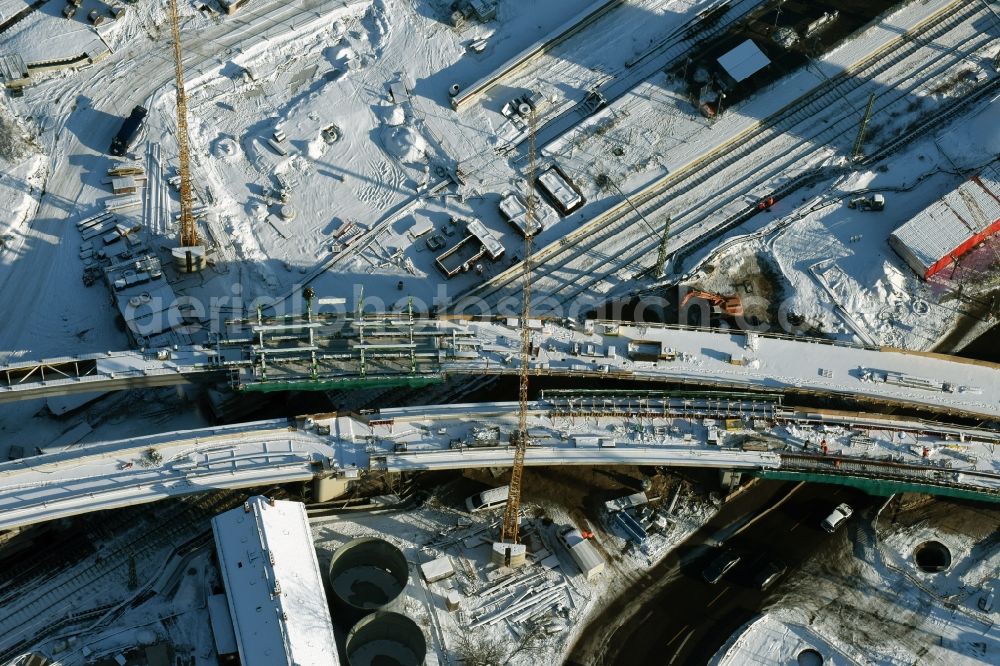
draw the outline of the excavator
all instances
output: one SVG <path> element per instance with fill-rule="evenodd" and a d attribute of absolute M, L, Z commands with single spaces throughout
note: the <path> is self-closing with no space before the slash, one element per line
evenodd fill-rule
<path fill-rule="evenodd" d="M 690 290 L 685 295 L 680 304 L 681 309 L 693 298 L 699 298 L 707 301 L 727 315 L 734 316 L 741 316 L 744 312 L 743 306 L 740 297 L 736 294 L 729 296 L 725 296 L 701 290 Z"/>

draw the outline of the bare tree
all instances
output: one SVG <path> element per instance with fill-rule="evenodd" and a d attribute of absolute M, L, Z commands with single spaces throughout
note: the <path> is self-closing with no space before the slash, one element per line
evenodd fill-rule
<path fill-rule="evenodd" d="M 476 636 L 472 632 L 466 631 L 461 634 L 456 650 L 458 656 L 466 666 L 503 666 L 507 661 L 507 651 L 505 641 L 498 637 L 487 635 Z"/>

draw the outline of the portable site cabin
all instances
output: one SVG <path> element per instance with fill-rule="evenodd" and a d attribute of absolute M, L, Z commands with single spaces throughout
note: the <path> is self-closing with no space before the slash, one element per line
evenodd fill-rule
<path fill-rule="evenodd" d="M 605 570 L 605 562 L 603 558 L 591 542 L 583 536 L 578 528 L 569 528 L 560 534 L 560 538 L 584 576 L 588 581 L 593 579 Z"/>
<path fill-rule="evenodd" d="M 742 82 L 765 68 L 770 64 L 770 60 L 753 41 L 748 39 L 718 58 L 717 62 L 729 79 L 735 84 Z"/>

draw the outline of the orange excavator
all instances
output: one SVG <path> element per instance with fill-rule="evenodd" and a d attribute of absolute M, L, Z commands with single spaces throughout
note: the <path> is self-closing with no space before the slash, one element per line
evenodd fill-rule
<path fill-rule="evenodd" d="M 740 297 L 737 295 L 725 296 L 701 290 L 690 290 L 685 295 L 680 304 L 682 308 L 693 298 L 699 298 L 707 301 L 714 306 L 718 307 L 724 313 L 731 316 L 741 316 L 744 312 L 743 306 Z"/>

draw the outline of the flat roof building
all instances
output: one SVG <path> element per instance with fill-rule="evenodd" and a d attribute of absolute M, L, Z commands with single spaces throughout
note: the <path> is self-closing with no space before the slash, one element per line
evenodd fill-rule
<path fill-rule="evenodd" d="M 212 521 L 213 533 L 240 660 L 242 666 L 339 666 L 339 659 L 323 582 L 304 506 L 297 502 L 274 500 L 255 495 L 239 507 L 216 516 Z"/>
<path fill-rule="evenodd" d="M 983 169 L 983 171 L 923 210 L 912 219 L 893 231 L 889 237 L 889 244 L 912 269 L 925 279 L 956 263 L 960 257 L 1000 230 L 1000 163 L 995 162 Z"/>
<path fill-rule="evenodd" d="M 753 41 L 748 39 L 730 51 L 719 57 L 717 61 L 726 73 L 737 83 L 745 80 L 770 64 L 770 60 Z"/>

